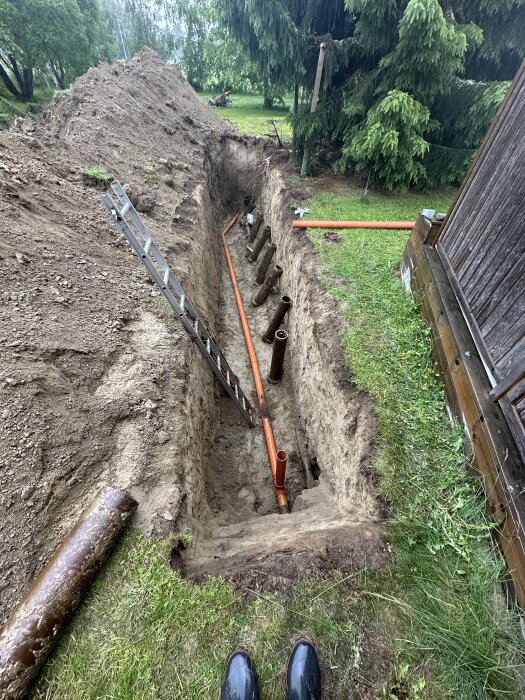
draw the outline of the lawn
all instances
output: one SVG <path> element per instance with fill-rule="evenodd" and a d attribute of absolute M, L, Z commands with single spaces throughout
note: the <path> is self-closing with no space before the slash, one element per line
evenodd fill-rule
<path fill-rule="evenodd" d="M 263 99 L 261 95 L 246 95 L 230 94 L 231 104 L 226 108 L 215 108 L 220 116 L 235 123 L 241 133 L 246 135 L 263 136 L 274 132 L 272 125 L 267 123 L 268 120 L 276 120 L 276 126 L 281 140 L 290 140 L 292 135 L 290 125 L 285 121 L 291 106 L 290 100 L 285 100 L 285 106 L 277 105 L 270 109 L 264 109 L 263 104 Z M 200 96 L 207 102 L 209 98 L 215 96 L 210 93 L 201 93 Z"/>
<path fill-rule="evenodd" d="M 357 680 L 366 688 L 376 673 L 368 645 L 379 629 L 384 638 L 384 652 L 393 660 L 386 690 L 375 695 L 386 700 L 453 700 L 483 700 L 521 697 L 517 679 L 519 652 L 524 652 L 516 614 L 507 609 L 498 584 L 504 575 L 503 562 L 494 546 L 479 484 L 466 475 L 462 430 L 446 418 L 444 396 L 430 352 L 429 332 L 401 284 L 398 267 L 409 233 L 361 230 L 340 232 L 340 243 L 327 242 L 321 230 L 309 234 L 319 254 L 322 281 L 340 305 L 348 325 L 343 350 L 357 386 L 374 397 L 378 420 L 378 450 L 375 462 L 395 563 L 385 572 L 344 580 L 337 574 L 297 586 L 291 597 L 259 595 L 251 604 L 221 580 L 212 580 L 202 589 L 181 578 L 167 563 L 169 546 L 130 532 L 121 543 L 44 672 L 32 699 L 94 700 L 98 698 L 156 700 L 217 698 L 227 656 L 236 645 L 247 645 L 255 659 L 265 700 L 283 698 L 285 660 L 293 638 L 303 633 L 316 641 L 331 690 L 328 700 L 348 699 Z M 424 194 L 386 195 L 371 192 L 366 197 L 319 192 L 308 204 L 313 218 L 414 219 L 423 206 L 445 211 L 454 193 L 447 190 Z"/>

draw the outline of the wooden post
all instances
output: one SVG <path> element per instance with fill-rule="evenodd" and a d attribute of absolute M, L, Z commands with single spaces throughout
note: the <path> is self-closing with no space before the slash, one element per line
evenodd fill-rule
<path fill-rule="evenodd" d="M 310 112 L 312 114 L 316 112 L 319 96 L 320 85 L 323 71 L 326 48 L 326 44 L 321 42 L 320 47 L 317 69 L 315 80 Z M 309 155 L 309 150 L 307 145 L 305 144 L 301 169 L 301 177 L 305 176 Z"/>

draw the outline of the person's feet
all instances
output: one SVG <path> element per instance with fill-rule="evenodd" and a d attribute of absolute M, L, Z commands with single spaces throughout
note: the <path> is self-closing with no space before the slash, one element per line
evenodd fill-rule
<path fill-rule="evenodd" d="M 226 669 L 223 682 L 221 694 L 221 700 L 260 700 L 257 677 L 253 663 L 247 651 L 241 648 L 234 651 L 229 660 Z"/>
<path fill-rule="evenodd" d="M 286 677 L 287 683 L 287 700 L 321 700 L 321 674 L 317 655 L 314 647 L 307 639 L 300 639 L 296 641 L 289 658 Z"/>

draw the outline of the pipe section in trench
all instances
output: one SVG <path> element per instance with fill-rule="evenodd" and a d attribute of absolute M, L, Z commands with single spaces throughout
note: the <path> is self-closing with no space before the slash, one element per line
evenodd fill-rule
<path fill-rule="evenodd" d="M 255 348 L 233 266 L 232 260 L 226 240 L 227 235 L 237 221 L 239 213 L 237 213 L 223 231 L 221 235 L 240 319 L 249 356 L 261 418 L 264 434 L 266 442 L 275 489 L 278 506 L 281 513 L 289 513 L 289 508 L 284 483 L 283 468 L 281 463 L 278 471 L 278 457 L 272 425 L 266 400 L 265 393 Z M 279 450 L 279 461 L 286 463 L 286 451 Z"/>
<path fill-rule="evenodd" d="M 292 224 L 292 228 L 300 229 L 311 228 L 340 229 L 375 229 L 398 230 L 411 230 L 415 227 L 415 222 L 401 221 L 338 221 L 316 220 L 309 220 L 295 219 Z"/>
<path fill-rule="evenodd" d="M 32 682 L 38 674 L 57 640 L 90 587 L 121 532 L 137 507 L 137 502 L 123 491 L 110 487 L 104 487 L 82 514 L 77 524 L 58 548 L 10 616 L 0 634 L 0 699 L 5 700 L 20 700 L 26 696 Z"/>

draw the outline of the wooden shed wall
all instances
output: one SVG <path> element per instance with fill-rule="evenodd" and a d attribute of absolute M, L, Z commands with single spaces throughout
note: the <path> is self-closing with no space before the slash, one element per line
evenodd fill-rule
<path fill-rule="evenodd" d="M 519 71 L 507 98 L 449 215 L 437 243 L 437 250 L 448 272 L 485 365 L 491 384 L 497 385 L 525 368 L 525 62 Z M 525 460 L 525 378 L 502 397 L 502 406 L 512 427 L 518 446 Z"/>

